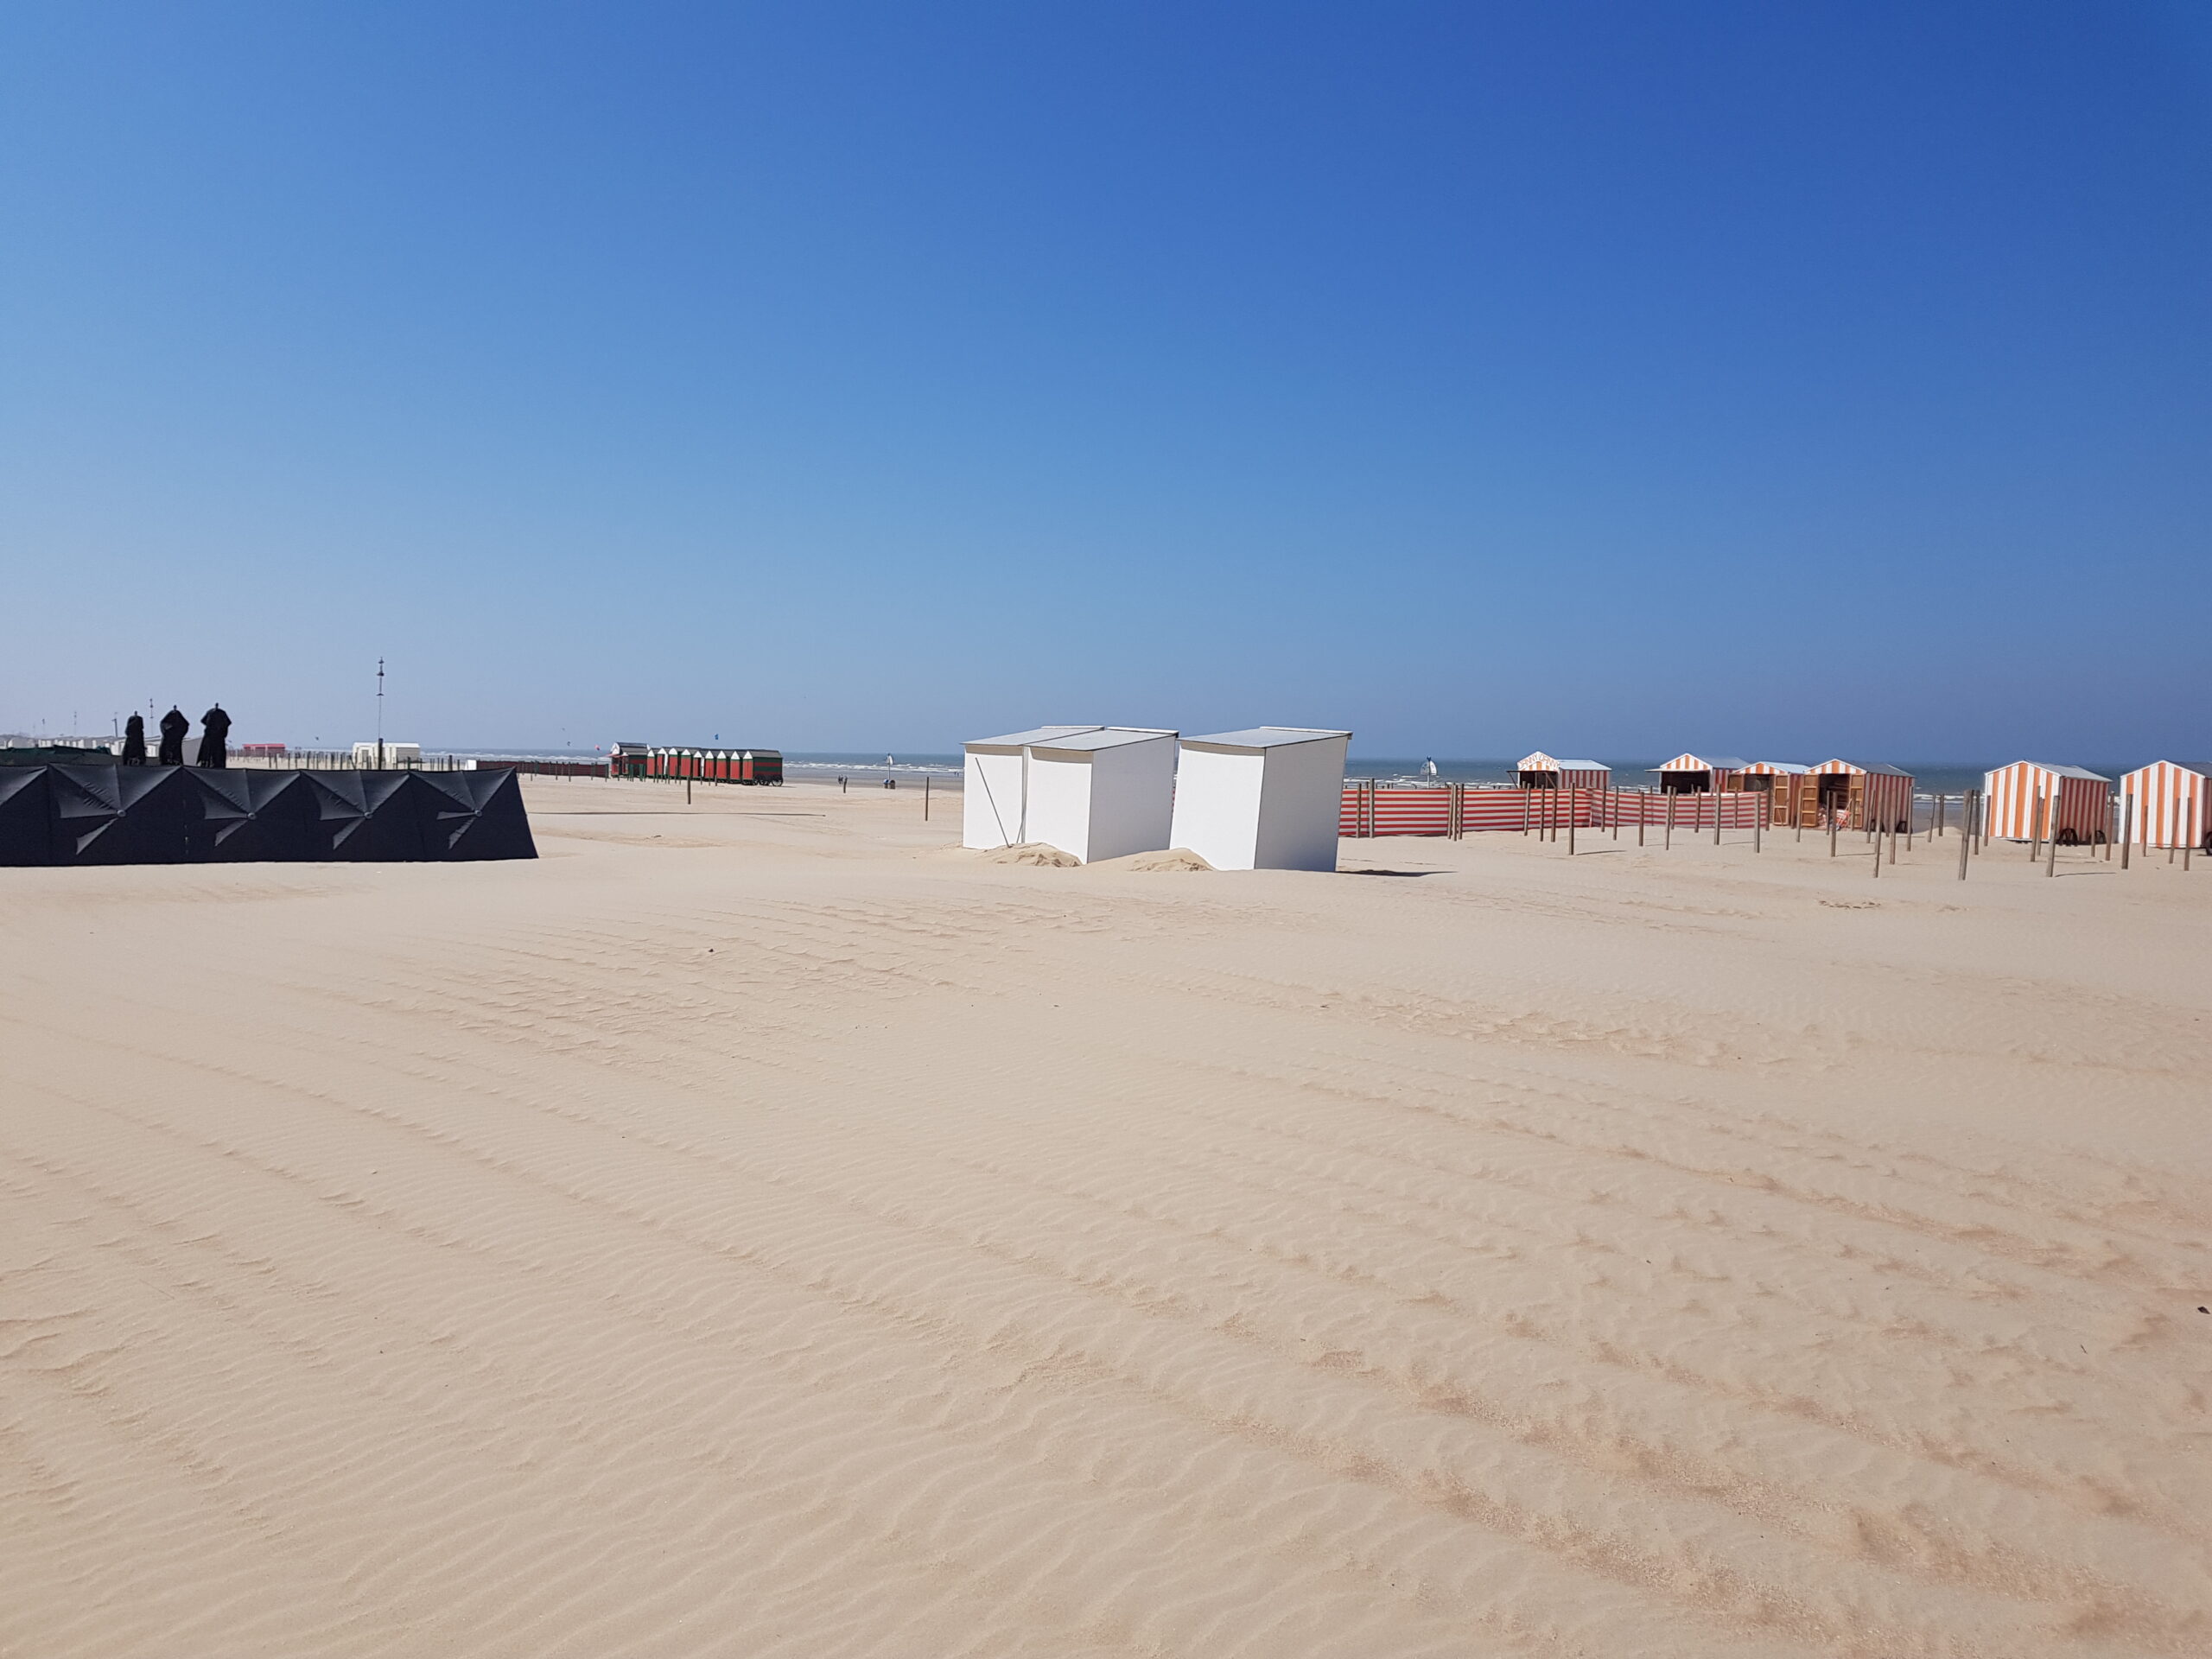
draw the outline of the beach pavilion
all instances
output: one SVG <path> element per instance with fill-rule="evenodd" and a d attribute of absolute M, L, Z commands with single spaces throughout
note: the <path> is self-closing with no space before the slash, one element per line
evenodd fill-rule
<path fill-rule="evenodd" d="M 2119 788 L 2129 840 L 2140 846 L 2160 848 L 2187 846 L 2205 849 L 2212 840 L 2212 775 L 2174 762 L 2160 760 L 2133 771 L 2120 778 Z"/>
<path fill-rule="evenodd" d="M 1751 763 L 1739 758 L 1684 753 L 1651 770 L 1658 775 L 1662 793 L 1698 793 L 1732 791 L 1740 789 L 1740 776 Z"/>
<path fill-rule="evenodd" d="M 1807 827 L 1821 823 L 1831 813 L 1840 828 L 1908 830 L 1911 818 L 1916 779 L 1901 769 L 1883 764 L 1832 759 L 1811 768 L 1810 785 L 1803 791 Z"/>
<path fill-rule="evenodd" d="M 1527 789 L 1578 790 L 1603 790 L 1610 786 L 1611 769 L 1600 762 L 1586 760 L 1560 760 L 1538 751 L 1522 758 L 1516 765 L 1518 786 Z"/>
<path fill-rule="evenodd" d="M 1217 869 L 1336 870 L 1344 763 L 1351 733 L 1327 729 L 1263 727 L 1182 739 L 1170 842 L 1198 855 Z"/>
<path fill-rule="evenodd" d="M 1995 838 L 2025 841 L 2050 838 L 2063 845 L 2101 842 L 2110 835 L 2111 779 L 2078 766 L 2021 760 L 1988 772 L 1985 777 L 1986 834 Z"/>

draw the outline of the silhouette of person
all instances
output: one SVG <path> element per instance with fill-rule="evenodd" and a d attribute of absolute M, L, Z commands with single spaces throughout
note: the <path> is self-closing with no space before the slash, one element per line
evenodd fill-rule
<path fill-rule="evenodd" d="M 202 717 L 203 734 L 197 763 L 200 767 L 222 769 L 226 767 L 226 738 L 232 721 L 219 703 L 211 708 Z"/>
<path fill-rule="evenodd" d="M 158 728 L 161 739 L 158 752 L 158 764 L 165 766 L 183 766 L 182 744 L 191 728 L 189 718 L 183 715 L 179 709 L 174 705 L 162 717 Z"/>
<path fill-rule="evenodd" d="M 125 722 L 119 764 L 127 766 L 143 766 L 147 762 L 143 718 L 134 712 Z"/>

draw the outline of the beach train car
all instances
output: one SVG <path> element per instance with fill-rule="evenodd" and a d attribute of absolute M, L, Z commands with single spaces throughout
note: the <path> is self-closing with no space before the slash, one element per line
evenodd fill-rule
<path fill-rule="evenodd" d="M 1909 831 L 1911 823 L 1916 779 L 1901 769 L 1884 764 L 1832 759 L 1810 768 L 1789 792 L 1789 810 L 1785 810 L 1778 793 L 1774 820 L 1777 826 L 1823 827 L 1832 820 L 1842 830 Z"/>
<path fill-rule="evenodd" d="M 1662 793 L 1737 792 L 1742 789 L 1741 778 L 1751 763 L 1738 758 L 1704 755 L 1685 753 L 1655 768 Z"/>
<path fill-rule="evenodd" d="M 1580 790 L 1602 790 L 1610 787 L 1611 769 L 1598 761 L 1585 760 L 1559 760 L 1540 751 L 1521 759 L 1516 766 L 1517 784 L 1522 789 Z"/>
<path fill-rule="evenodd" d="M 2212 851 L 2212 776 L 2171 761 L 2158 761 L 2123 775 L 2119 788 L 2126 835 L 2135 844 L 2148 848 L 2193 847 Z"/>
<path fill-rule="evenodd" d="M 2063 845 L 2097 843 L 2107 840 L 2110 833 L 2111 780 L 2081 767 L 2021 760 L 1989 772 L 1985 777 L 1986 833 L 1989 837 L 2021 841 L 2050 838 Z"/>
<path fill-rule="evenodd" d="M 784 782 L 781 753 L 773 749 L 651 745 L 625 742 L 617 744 L 609 757 L 609 777 L 619 778 L 685 779 L 748 785 L 779 785 Z"/>

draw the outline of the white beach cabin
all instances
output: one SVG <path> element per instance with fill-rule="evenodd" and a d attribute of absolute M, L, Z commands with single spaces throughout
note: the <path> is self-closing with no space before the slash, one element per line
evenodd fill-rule
<path fill-rule="evenodd" d="M 1171 844 L 1196 853 L 1217 869 L 1273 868 L 1335 871 L 1348 731 L 1264 727 L 1183 739 L 1174 799 Z"/>
<path fill-rule="evenodd" d="M 354 743 L 353 751 L 354 766 L 358 768 L 375 768 L 380 764 L 388 770 L 419 766 L 423 758 L 420 744 L 413 743 L 367 741 Z"/>
<path fill-rule="evenodd" d="M 1168 848 L 1176 772 L 1176 732 L 1150 728 L 1108 728 L 1029 745 L 1027 838 L 1058 848 L 1085 863 Z"/>
<path fill-rule="evenodd" d="M 1060 725 L 973 741 L 965 743 L 963 813 L 963 846 L 973 849 L 990 849 L 1023 843 L 1032 839 L 1027 830 L 1030 764 L 1027 747 L 1033 742 L 1049 742 L 1103 730 L 1100 726 Z"/>
<path fill-rule="evenodd" d="M 1108 727 L 1050 727 L 966 743 L 963 844 L 987 849 L 1034 841 L 1053 846 L 1086 863 L 1168 847 L 1175 772 L 1175 734 L 1173 730 Z"/>

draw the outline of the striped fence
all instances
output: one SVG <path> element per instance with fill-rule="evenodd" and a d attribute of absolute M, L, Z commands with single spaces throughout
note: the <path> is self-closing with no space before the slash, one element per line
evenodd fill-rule
<path fill-rule="evenodd" d="M 1609 829 L 1615 825 L 1665 824 L 1671 799 L 1677 830 L 1713 830 L 1717 815 L 1720 829 L 1750 830 L 1763 823 L 1769 798 L 1753 791 L 1671 795 L 1643 791 L 1495 789 L 1459 785 L 1383 785 L 1369 780 L 1344 784 L 1339 815 L 1339 837 L 1433 836 L 1453 838 L 1477 831 L 1541 832 L 1552 829 Z"/>

